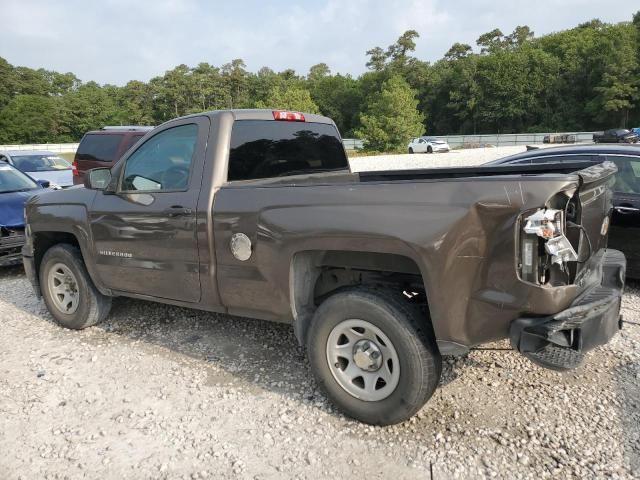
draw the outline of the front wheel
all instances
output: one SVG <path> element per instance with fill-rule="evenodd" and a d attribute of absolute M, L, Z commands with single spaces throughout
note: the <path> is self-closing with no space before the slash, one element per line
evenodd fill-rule
<path fill-rule="evenodd" d="M 430 146 L 428 146 L 427 151 L 427 153 L 431 153 L 429 154 L 433 153 L 433 148 Z"/>
<path fill-rule="evenodd" d="M 409 154 L 413 154 L 414 152 L 413 148 L 409 148 L 408 151 Z"/>
<path fill-rule="evenodd" d="M 39 274 L 40 283 L 45 303 L 50 313 L 61 326 L 72 329 L 82 329 L 97 324 L 107 316 L 111 307 L 111 298 L 100 293 L 93 284 L 84 264 L 80 251 L 75 247 L 69 244 L 60 244 L 49 249 L 45 254 L 40 265 Z"/>
<path fill-rule="evenodd" d="M 421 318 L 415 309 L 402 298 L 385 291 L 358 289 L 353 289 L 334 294 L 323 302 L 314 315 L 307 339 L 307 345 L 312 369 L 321 387 L 333 403 L 349 416 L 369 424 L 388 425 L 401 422 L 416 414 L 432 395 L 438 384 L 441 372 L 441 357 L 429 330 L 426 318 Z"/>

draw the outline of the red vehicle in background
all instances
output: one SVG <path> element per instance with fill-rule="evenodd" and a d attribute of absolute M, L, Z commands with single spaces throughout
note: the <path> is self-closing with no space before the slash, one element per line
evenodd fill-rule
<path fill-rule="evenodd" d="M 77 149 L 73 163 L 73 184 L 80 184 L 84 182 L 84 173 L 94 168 L 106 167 L 110 168 L 116 161 L 148 132 L 154 128 L 150 126 L 105 126 L 99 130 L 91 131 L 84 135 Z"/>

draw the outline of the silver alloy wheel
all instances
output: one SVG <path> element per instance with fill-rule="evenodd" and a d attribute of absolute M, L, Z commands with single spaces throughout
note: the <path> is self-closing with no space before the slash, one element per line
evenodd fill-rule
<path fill-rule="evenodd" d="M 47 279 L 49 292 L 55 306 L 59 311 L 65 314 L 72 314 L 77 310 L 79 303 L 78 281 L 72 271 L 65 264 L 57 263 L 49 270 Z"/>
<path fill-rule="evenodd" d="M 400 366 L 398 356 L 394 346 L 386 335 L 376 326 L 364 320 L 356 319 L 350 319 L 342 322 L 332 329 L 327 341 L 326 356 L 330 371 L 337 382 L 345 391 L 354 397 L 366 401 L 380 401 L 391 395 L 398 385 L 400 374 Z"/>

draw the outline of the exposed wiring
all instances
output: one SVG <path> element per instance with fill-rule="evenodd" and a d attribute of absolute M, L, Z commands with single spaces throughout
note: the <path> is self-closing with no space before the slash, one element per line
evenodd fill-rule
<path fill-rule="evenodd" d="M 586 237 L 589 250 L 586 259 L 582 260 L 581 262 L 578 258 L 577 263 L 583 264 L 584 263 L 591 257 L 593 248 L 592 247 L 591 241 L 587 232 L 586 231 L 585 227 L 581 224 L 577 224 L 573 222 L 569 221 L 566 223 L 571 227 L 575 227 L 579 228 L 584 235 Z"/>

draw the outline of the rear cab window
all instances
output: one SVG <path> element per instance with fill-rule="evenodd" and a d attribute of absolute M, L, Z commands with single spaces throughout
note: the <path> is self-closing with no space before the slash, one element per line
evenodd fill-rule
<path fill-rule="evenodd" d="M 122 152 L 126 152 L 127 151 L 141 139 L 144 135 L 144 133 L 140 134 L 135 134 L 131 135 L 125 140 Z"/>
<path fill-rule="evenodd" d="M 119 146 L 123 138 L 123 134 L 87 134 L 81 141 L 76 154 L 76 160 L 108 162 L 113 162 L 116 158 Z"/>
<path fill-rule="evenodd" d="M 348 169 L 348 161 L 338 131 L 334 125 L 321 123 L 272 121 L 268 120 L 239 120 L 234 123 L 231 136 L 228 175 L 228 181 L 248 180 L 318 172 Z"/>

